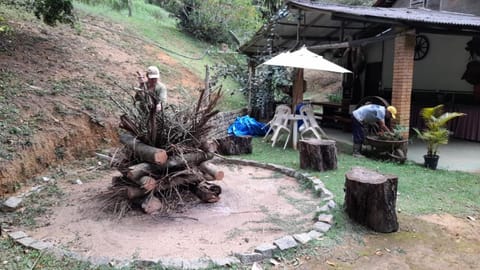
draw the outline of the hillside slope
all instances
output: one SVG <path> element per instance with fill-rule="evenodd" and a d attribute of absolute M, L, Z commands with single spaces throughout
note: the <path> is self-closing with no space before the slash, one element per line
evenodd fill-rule
<path fill-rule="evenodd" d="M 169 89 L 169 98 L 173 103 L 186 96 L 185 91 L 195 94 L 193 90 L 202 85 L 203 79 L 153 44 L 145 42 L 130 29 L 121 24 L 84 14 L 80 14 L 80 28 L 74 29 L 63 25 L 53 28 L 44 25 L 29 15 L 2 7 L 1 15 L 5 17 L 13 31 L 0 39 L 0 194 L 14 189 L 15 183 L 41 172 L 44 168 L 88 154 L 104 145 L 111 145 L 116 139 L 116 124 L 119 114 L 118 107 L 111 101 L 111 97 L 128 99 L 133 92 L 132 88 L 136 83 L 135 71 L 144 71 L 147 65 L 154 63 L 160 66 L 163 81 Z M 183 92 L 177 91 L 181 84 Z"/>

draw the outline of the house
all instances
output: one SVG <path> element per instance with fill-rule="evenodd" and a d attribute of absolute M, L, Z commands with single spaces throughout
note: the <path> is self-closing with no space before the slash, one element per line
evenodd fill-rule
<path fill-rule="evenodd" d="M 466 117 L 456 119 L 450 127 L 458 138 L 480 142 L 480 86 L 476 79 L 480 77 L 474 61 L 479 60 L 480 12 L 480 1 L 434 0 L 379 0 L 371 7 L 319 3 L 305 0 L 292 0 L 286 2 L 286 8 L 261 29 L 252 39 L 240 48 L 242 52 L 252 57 L 267 52 L 279 52 L 291 49 L 303 43 L 312 51 L 333 58 L 340 55 L 339 61 L 355 72 L 343 90 L 344 99 L 355 105 L 362 97 L 376 95 L 383 97 L 399 109 L 398 123 L 406 127 L 419 125 L 418 112 L 421 107 L 445 103 L 448 109 L 468 113 Z"/>

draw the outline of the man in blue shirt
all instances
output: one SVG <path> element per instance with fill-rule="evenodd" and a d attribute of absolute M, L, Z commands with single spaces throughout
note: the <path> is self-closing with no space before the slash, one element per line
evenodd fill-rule
<path fill-rule="evenodd" d="M 380 129 L 380 132 L 390 132 L 390 130 L 385 124 L 385 119 L 396 118 L 397 111 L 395 107 L 389 105 L 386 109 L 384 106 L 373 104 L 368 104 L 361 107 L 352 112 L 352 118 L 353 142 L 353 155 L 357 157 L 361 157 L 361 147 L 365 137 L 364 132 L 364 125 L 369 124 L 373 124 L 377 123 Z"/>

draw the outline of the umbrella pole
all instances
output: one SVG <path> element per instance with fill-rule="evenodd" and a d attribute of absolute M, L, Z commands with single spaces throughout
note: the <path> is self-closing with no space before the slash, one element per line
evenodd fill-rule
<path fill-rule="evenodd" d="M 304 75 L 304 69 L 297 68 L 295 73 L 295 78 L 293 83 L 292 104 L 292 111 L 295 112 L 295 109 L 297 105 L 303 101 L 303 94 L 305 86 Z"/>

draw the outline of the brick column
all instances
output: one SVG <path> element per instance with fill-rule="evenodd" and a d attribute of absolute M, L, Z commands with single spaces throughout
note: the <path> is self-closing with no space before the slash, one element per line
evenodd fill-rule
<path fill-rule="evenodd" d="M 395 39 L 394 51 L 393 74 L 392 97 L 392 105 L 397 108 L 397 118 L 395 122 L 405 127 L 409 128 L 410 119 L 411 99 L 413 80 L 414 57 L 415 41 L 415 34 L 408 32 L 397 35 Z M 404 138 L 408 139 L 408 131 L 404 134 Z"/>

